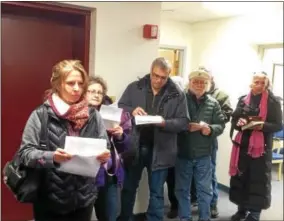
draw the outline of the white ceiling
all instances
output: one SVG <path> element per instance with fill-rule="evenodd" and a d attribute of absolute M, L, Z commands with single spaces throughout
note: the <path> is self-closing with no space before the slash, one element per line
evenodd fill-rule
<path fill-rule="evenodd" d="M 161 15 L 163 19 L 166 19 L 191 23 L 209 20 L 215 19 L 249 14 L 256 13 L 262 13 L 264 14 L 270 11 L 278 11 L 283 10 L 283 2 L 162 2 L 162 10 Z"/>

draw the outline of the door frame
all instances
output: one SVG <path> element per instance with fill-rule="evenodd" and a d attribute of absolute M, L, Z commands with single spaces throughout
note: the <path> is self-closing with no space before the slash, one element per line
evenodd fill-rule
<path fill-rule="evenodd" d="M 273 44 L 264 44 L 258 45 L 258 55 L 261 61 L 263 61 L 264 56 L 265 52 L 266 49 L 270 49 L 283 48 L 283 43 L 277 43 Z"/>
<path fill-rule="evenodd" d="M 8 2 L 1 2 L 1 5 L 13 6 L 27 8 L 39 9 L 48 11 L 53 12 L 59 12 L 72 14 L 77 15 L 82 15 L 84 18 L 84 30 L 85 34 L 84 45 L 84 60 L 82 63 L 88 74 L 89 72 L 89 67 L 90 39 L 91 14 L 92 10 L 91 9 L 73 6 L 68 6 L 70 5 L 54 2 L 15 2 L 12 1 Z"/>
<path fill-rule="evenodd" d="M 91 15 L 93 11 L 92 9 L 85 8 L 70 6 L 66 4 L 61 3 L 31 2 L 1 2 L 1 7 L 2 13 L 1 18 L 5 13 L 13 15 L 17 15 L 17 12 L 22 10 L 24 12 L 31 11 L 35 11 L 37 15 L 41 13 L 38 12 L 46 12 L 46 14 L 58 14 L 59 16 L 64 15 L 75 15 L 81 18 L 80 23 L 80 30 L 82 34 L 84 34 L 80 40 L 78 45 L 82 45 L 83 50 L 80 54 L 80 58 L 88 74 L 89 73 L 90 53 L 90 27 Z M 32 211 L 30 205 L 22 205 L 24 207 L 18 216 L 22 214 L 22 216 L 32 216 Z M 6 214 L 2 213 L 0 220 L 5 220 L 7 221 L 10 217 L 12 220 L 12 215 Z M 0 192 L 1 194 L 1 199 L 3 200 L 8 191 L 8 190 L 1 188 Z M 12 210 L 10 210 L 5 212 L 13 214 Z M 2 160 L 9 160 L 3 157 Z M 20 207 L 16 206 L 19 210 L 20 212 Z M 8 152 L 6 149 L 1 149 L 3 150 Z M 2 96 L 2 89 L 0 93 Z M 0 125 L 0 131 L 2 126 Z M 5 204 L 4 200 L 2 203 Z M 1 107 L 0 112 L 2 112 Z M 3 208 L 1 206 L 0 210 Z M 3 182 L 0 183 L 3 185 Z"/>
<path fill-rule="evenodd" d="M 277 66 L 282 66 L 283 68 L 284 64 L 277 63 L 273 63 L 272 77 L 271 82 L 271 88 L 273 91 L 273 87 L 275 78 L 275 70 Z"/>
<path fill-rule="evenodd" d="M 162 44 L 160 46 L 159 44 L 159 49 L 163 49 L 178 50 L 180 51 L 180 55 L 181 57 L 179 65 L 179 72 L 177 76 L 185 76 L 186 73 L 184 73 L 186 69 L 187 52 L 187 47 L 183 46 L 170 45 Z"/>

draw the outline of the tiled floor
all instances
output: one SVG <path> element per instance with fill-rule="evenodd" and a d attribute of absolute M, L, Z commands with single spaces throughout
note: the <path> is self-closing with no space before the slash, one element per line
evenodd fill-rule
<path fill-rule="evenodd" d="M 272 204 L 270 208 L 269 209 L 262 212 L 261 219 L 262 220 L 278 221 L 283 220 L 283 180 L 281 181 L 277 181 L 276 171 L 273 172 L 272 185 Z M 231 215 L 235 213 L 236 211 L 236 206 L 229 201 L 227 193 L 220 191 L 219 196 L 219 201 L 218 205 L 220 216 L 220 217 L 214 220 L 218 221 L 228 221 Z M 193 208 L 194 220 L 198 220 L 197 213 L 197 207 Z M 178 219 L 167 219 L 165 215 L 164 221 L 178 221 Z M 93 215 L 93 220 L 95 221 L 96 219 L 95 212 Z M 165 214 L 168 210 L 168 208 L 165 208 Z"/>
<path fill-rule="evenodd" d="M 277 181 L 277 179 L 276 172 L 273 172 L 272 187 L 272 203 L 271 207 L 267 210 L 263 211 L 261 216 L 261 220 L 271 220 L 269 221 L 283 220 L 283 180 L 281 181 Z M 230 202 L 228 198 L 228 194 L 224 192 L 220 192 L 219 204 L 218 208 L 219 208 L 220 217 L 218 219 L 214 219 L 214 220 L 219 221 L 228 221 L 231 215 L 235 213 L 236 211 L 236 206 Z M 168 219 L 165 217 L 164 221 L 178 221 L 178 219 Z M 197 207 L 192 210 L 194 214 L 197 214 Z M 198 219 L 197 215 L 194 217 L 194 221 Z"/>
<path fill-rule="evenodd" d="M 271 207 L 267 210 L 263 211 L 261 216 L 261 220 L 276 220 L 283 220 L 283 180 L 281 181 L 277 181 L 276 171 L 273 172 L 272 187 L 272 203 Z M 224 192 L 220 192 L 219 195 L 219 203 L 218 205 L 220 216 L 216 221 L 228 221 L 231 215 L 235 213 L 236 211 L 236 206 L 230 202 L 228 198 L 228 194 Z M 194 220 L 198 220 L 197 213 L 197 208 L 193 208 Z M 178 219 L 167 219 L 165 215 L 164 221 L 178 221 Z M 169 210 L 166 208 L 165 213 Z M 95 215 L 94 216 L 94 220 L 96 220 Z"/>

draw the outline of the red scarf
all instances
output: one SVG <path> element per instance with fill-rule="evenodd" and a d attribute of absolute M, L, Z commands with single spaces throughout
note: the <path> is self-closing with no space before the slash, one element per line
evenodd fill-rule
<path fill-rule="evenodd" d="M 78 103 L 70 105 L 69 109 L 68 110 L 64 115 L 60 114 L 53 101 L 52 97 L 51 95 L 48 99 L 49 102 L 53 110 L 57 116 L 61 118 L 66 119 L 71 122 L 73 130 L 78 131 L 83 127 L 88 120 L 89 118 L 88 102 L 84 99 Z"/>
<path fill-rule="evenodd" d="M 253 158 L 257 158 L 263 155 L 264 151 L 264 144 L 265 146 L 264 136 L 262 131 L 259 131 L 253 130 L 250 136 L 248 150 L 248 155 L 249 155 Z M 231 153 L 230 165 L 229 172 L 230 176 L 234 176 L 239 172 L 238 167 L 239 156 L 240 148 L 238 145 L 234 144 Z M 267 116 L 267 110 L 268 92 L 266 91 L 262 93 L 260 102 L 259 107 L 260 110 L 259 115 L 263 121 L 265 121 Z M 236 136 L 235 138 L 235 142 L 239 144 L 241 143 L 242 139 L 243 132 L 239 131 Z M 251 91 L 244 99 L 244 103 L 248 105 L 250 104 L 251 95 Z"/>

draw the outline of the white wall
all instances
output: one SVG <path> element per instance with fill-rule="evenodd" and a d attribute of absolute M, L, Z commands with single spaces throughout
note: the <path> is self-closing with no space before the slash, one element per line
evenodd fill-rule
<path fill-rule="evenodd" d="M 101 75 L 107 81 L 109 89 L 109 95 L 119 98 L 127 85 L 138 77 L 149 73 L 152 61 L 158 56 L 159 40 L 147 40 L 142 37 L 143 24 L 151 24 L 160 25 L 160 20 L 161 2 L 65 2 L 63 3 L 79 6 L 90 7 L 93 11 L 91 18 L 90 61 L 90 75 Z M 134 209 L 134 214 L 147 211 L 148 199 L 147 174 L 144 170 L 138 191 Z"/>
<path fill-rule="evenodd" d="M 137 76 L 142 76 L 149 73 L 151 63 L 158 55 L 158 50 L 159 40 L 147 40 L 142 37 L 143 24 L 151 24 L 160 25 L 160 18 L 161 2 L 63 2 L 69 4 L 88 7 L 94 10 L 92 14 L 91 23 L 90 61 L 90 74 L 93 75 L 95 74 L 103 77 L 107 80 L 109 89 L 109 95 L 119 97 L 129 82 L 137 79 Z"/>
<path fill-rule="evenodd" d="M 207 65 L 212 68 L 218 86 L 229 94 L 231 98 L 233 107 L 235 107 L 238 97 L 244 94 L 248 91 L 248 86 L 251 79 L 251 72 L 257 70 L 261 69 L 261 63 L 258 54 L 258 44 L 264 44 L 279 43 L 283 42 L 283 10 L 281 14 L 266 14 L 241 17 L 237 17 L 229 19 L 216 20 L 208 22 L 197 23 L 192 25 L 192 67 L 196 67 L 200 64 Z M 229 138 L 229 129 L 230 125 L 228 124 L 224 133 L 219 138 L 219 147 L 217 164 L 217 175 L 220 183 L 229 186 L 229 180 L 228 169 L 230 157 L 231 146 L 231 142 Z"/>
<path fill-rule="evenodd" d="M 283 36 L 283 15 L 264 15 L 251 18 L 246 17 L 219 20 L 191 25 L 179 22 L 164 21 L 160 24 L 160 17 L 161 3 L 157 2 L 67 2 L 73 5 L 89 7 L 93 9 L 91 25 L 90 68 L 90 73 L 103 76 L 108 82 L 110 95 L 120 96 L 126 85 L 137 77 L 148 73 L 151 62 L 158 54 L 159 44 L 166 45 L 174 45 L 187 48 L 187 61 L 185 75 L 199 64 L 210 65 L 214 70 L 217 81 L 221 88 L 228 92 L 232 99 L 234 106 L 238 97 L 247 90 L 249 78 L 249 72 L 259 65 L 256 44 L 282 42 Z M 231 145 L 227 131 L 220 138 L 220 147 L 218 155 L 218 163 L 217 174 L 220 182 L 225 185 L 229 185 L 228 167 Z M 147 211 L 148 193 L 146 173 L 144 173 L 141 187 L 138 191 L 134 213 Z M 142 35 L 142 26 L 148 23 L 161 26 L 160 40 L 143 40 Z"/>
<path fill-rule="evenodd" d="M 272 14 L 268 13 L 264 14 L 257 14 L 255 13 L 251 16 L 243 16 L 189 24 L 181 22 L 175 22 L 161 19 L 161 29 L 160 44 L 183 46 L 188 47 L 188 57 L 186 66 L 187 68 L 186 75 L 193 69 L 202 64 L 212 68 L 215 79 L 219 87 L 230 95 L 233 107 L 235 107 L 238 98 L 248 91 L 248 87 L 252 71 L 259 70 L 262 66 L 258 52 L 258 45 L 267 44 L 283 43 L 283 11 L 281 12 Z M 220 183 L 227 186 L 229 185 L 228 167 L 230 158 L 231 144 L 229 137 L 229 129 L 230 125 L 228 124 L 223 135 L 219 137 L 220 148 L 218 152 L 218 158 L 217 175 Z"/>
<path fill-rule="evenodd" d="M 160 45 L 166 45 L 186 48 L 185 53 L 185 63 L 183 71 L 183 77 L 187 78 L 188 75 L 191 68 L 191 35 L 192 35 L 191 31 L 191 27 L 188 23 L 171 21 L 162 19 L 161 21 L 160 38 Z"/>

